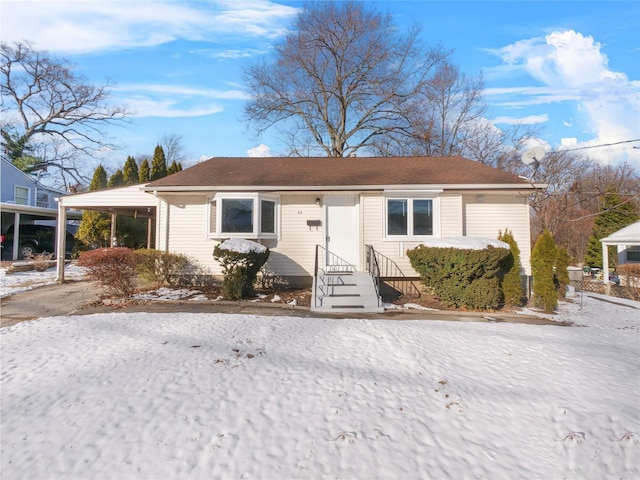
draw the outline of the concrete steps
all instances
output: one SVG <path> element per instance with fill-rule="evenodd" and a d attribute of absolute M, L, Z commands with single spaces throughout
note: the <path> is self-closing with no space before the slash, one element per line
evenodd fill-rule
<path fill-rule="evenodd" d="M 381 305 L 381 300 L 376 290 L 373 276 L 364 272 L 338 272 L 334 271 L 326 272 L 320 271 L 314 281 L 313 290 L 314 294 L 311 311 L 351 313 L 382 313 L 384 309 Z"/>

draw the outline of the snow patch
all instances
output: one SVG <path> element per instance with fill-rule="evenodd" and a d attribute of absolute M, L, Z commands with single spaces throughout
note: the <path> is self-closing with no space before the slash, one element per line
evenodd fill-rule
<path fill-rule="evenodd" d="M 238 238 L 232 238 L 226 240 L 219 245 L 219 249 L 227 250 L 239 253 L 249 253 L 251 252 L 262 253 L 266 251 L 267 247 L 256 242 L 250 240 Z"/>
<path fill-rule="evenodd" d="M 468 237 L 461 236 L 459 237 L 451 237 L 427 239 L 422 242 L 426 247 L 443 248 L 450 248 L 463 249 L 480 250 L 491 246 L 497 248 L 502 248 L 509 249 L 510 247 L 508 243 L 496 239 Z"/>

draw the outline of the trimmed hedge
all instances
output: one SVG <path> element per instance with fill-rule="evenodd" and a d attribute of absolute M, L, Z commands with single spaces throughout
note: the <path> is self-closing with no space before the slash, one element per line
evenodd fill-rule
<path fill-rule="evenodd" d="M 482 250 L 427 247 L 422 245 L 406 252 L 413 268 L 420 274 L 422 282 L 427 286 L 432 288 L 437 296 L 448 306 L 461 307 L 476 310 L 490 310 L 495 309 L 502 303 L 502 294 L 500 284 L 500 279 L 509 266 L 508 260 L 513 258 L 508 249 L 489 246 Z"/>
<path fill-rule="evenodd" d="M 265 264 L 269 257 L 270 253 L 269 249 L 265 247 L 265 251 L 261 252 L 252 251 L 248 252 L 238 252 L 222 248 L 218 245 L 215 246 L 213 256 L 222 265 L 224 277 L 222 287 L 222 294 L 226 299 L 235 300 L 247 298 L 254 293 L 254 285 L 261 267 Z"/>

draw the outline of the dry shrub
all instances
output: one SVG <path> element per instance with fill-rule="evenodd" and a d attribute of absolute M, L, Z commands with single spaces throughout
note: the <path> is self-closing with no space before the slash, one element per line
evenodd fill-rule
<path fill-rule="evenodd" d="M 135 258 L 131 249 L 123 247 L 116 247 L 114 248 L 106 248 L 87 251 L 82 253 L 78 260 L 78 265 L 85 267 L 88 271 L 90 276 L 104 287 L 107 293 L 119 297 L 129 297 L 135 292 Z"/>
<path fill-rule="evenodd" d="M 619 276 L 624 276 L 624 287 L 627 298 L 640 301 L 640 264 L 632 264 L 628 263 L 628 264 L 619 265 L 616 270 Z M 621 280 L 621 287 L 623 282 Z"/>
<path fill-rule="evenodd" d="M 54 254 L 52 253 L 42 253 L 35 255 L 28 258 L 33 267 L 37 271 L 42 272 L 48 270 L 51 266 L 50 262 L 53 258 Z"/>

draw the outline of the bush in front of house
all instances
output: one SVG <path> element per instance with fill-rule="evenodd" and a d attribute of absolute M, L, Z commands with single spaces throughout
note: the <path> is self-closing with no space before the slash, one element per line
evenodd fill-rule
<path fill-rule="evenodd" d="M 533 292 L 535 305 L 547 312 L 552 312 L 556 309 L 558 302 L 558 294 L 561 284 L 559 279 L 563 278 L 562 267 L 562 258 L 559 263 L 559 250 L 550 232 L 546 230 L 539 236 L 534 245 L 531 256 L 531 261 L 533 280 Z M 564 269 L 566 272 L 566 265 Z"/>
<path fill-rule="evenodd" d="M 151 249 L 140 249 L 134 251 L 136 266 L 136 272 L 142 279 L 159 287 L 171 285 L 171 279 L 185 271 L 189 265 L 189 259 L 186 255 Z"/>
<path fill-rule="evenodd" d="M 119 297 L 128 297 L 132 295 L 135 290 L 135 275 L 136 260 L 132 250 L 125 247 L 116 247 L 114 248 L 105 248 L 86 251 L 81 253 L 78 259 L 78 265 L 85 267 L 88 271 L 91 277 L 102 285 L 107 293 Z"/>
<path fill-rule="evenodd" d="M 213 257 L 222 265 L 223 273 L 222 295 L 229 300 L 235 300 L 247 298 L 253 294 L 258 272 L 268 259 L 270 252 L 267 247 L 252 241 L 241 239 L 229 239 L 214 248 Z"/>
<path fill-rule="evenodd" d="M 509 249 L 490 246 L 480 250 L 470 249 L 428 247 L 424 245 L 419 246 L 406 252 L 413 268 L 420 274 L 422 282 L 433 290 L 440 300 L 449 306 L 460 307 L 476 310 L 490 310 L 495 309 L 500 305 L 502 298 L 499 280 L 506 268 L 505 264 L 510 254 Z"/>
<path fill-rule="evenodd" d="M 507 228 L 504 233 L 499 233 L 498 239 L 510 245 L 510 253 L 511 259 L 506 259 L 505 264 L 508 268 L 502 280 L 502 290 L 505 304 L 517 307 L 523 306 L 524 292 L 522 285 L 520 258 L 520 250 L 512 233 Z"/>
<path fill-rule="evenodd" d="M 616 271 L 623 280 L 620 284 L 624 289 L 626 298 L 638 301 L 640 301 L 640 264 L 627 263 L 617 267 Z"/>

